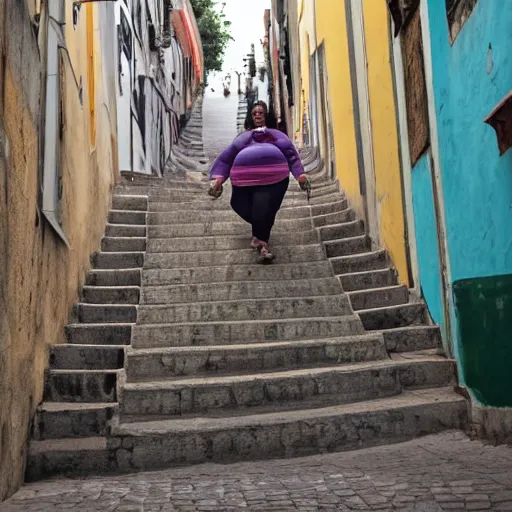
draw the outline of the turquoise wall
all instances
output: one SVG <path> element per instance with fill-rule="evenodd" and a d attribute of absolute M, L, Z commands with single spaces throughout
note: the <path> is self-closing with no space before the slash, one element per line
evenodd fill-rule
<path fill-rule="evenodd" d="M 412 170 L 411 176 L 413 205 L 420 283 L 423 296 L 426 302 L 431 316 L 435 323 L 440 324 L 444 328 L 440 261 L 438 247 L 436 221 L 430 163 L 430 150 L 421 157 Z"/>
<path fill-rule="evenodd" d="M 451 47 L 449 39 L 445 0 L 428 0 L 435 103 L 438 124 L 439 146 L 452 280 L 512 273 L 512 150 L 499 158 L 495 131 L 482 121 L 512 88 L 512 2 L 500 0 L 479 0 Z M 489 46 L 492 47 L 492 69 L 489 73 Z"/>
<path fill-rule="evenodd" d="M 463 383 L 467 384 L 480 402 L 491 405 L 512 405 L 512 382 L 506 374 L 500 375 L 504 367 L 512 367 L 510 320 L 498 310 L 500 304 L 508 304 L 507 295 L 511 289 L 502 283 L 508 283 L 512 268 L 512 149 L 500 158 L 494 130 L 482 121 L 512 88 L 512 3 L 507 0 L 480 0 L 451 46 L 444 0 L 426 0 L 429 12 L 434 92 L 450 266 L 454 292 L 452 316 L 455 354 L 460 354 L 459 366 Z M 485 382 L 491 372 L 499 372 L 490 388 Z M 497 337 L 502 341 L 497 351 L 492 339 Z M 500 289 L 493 294 L 492 282 L 500 283 Z M 493 385 L 508 387 L 498 392 Z M 509 359 L 503 364 L 504 355 Z M 484 289 L 485 295 L 478 293 Z M 492 327 L 488 322 L 492 318 Z"/>

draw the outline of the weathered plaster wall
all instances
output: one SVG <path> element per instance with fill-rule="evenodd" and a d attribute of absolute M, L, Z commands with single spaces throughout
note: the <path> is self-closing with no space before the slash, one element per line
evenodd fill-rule
<path fill-rule="evenodd" d="M 512 151 L 499 157 L 495 133 L 483 120 L 510 90 L 512 79 L 512 9 L 504 9 L 501 2 L 478 1 L 473 12 L 450 47 L 444 0 L 428 0 L 428 9 L 431 27 L 433 75 L 439 143 L 451 276 L 455 293 L 453 318 L 456 350 L 460 354 L 461 376 L 479 400 L 490 405 L 512 405 L 512 384 L 509 370 L 512 360 L 510 349 L 510 315 L 499 315 L 506 294 L 502 284 L 512 272 Z M 474 297 L 482 285 L 482 278 L 495 279 L 494 286 L 485 286 L 485 293 L 480 307 L 461 297 L 464 288 L 464 297 Z M 471 329 L 470 319 L 486 328 L 477 330 Z M 475 359 L 485 351 L 489 357 L 481 357 L 475 372 Z M 493 390 L 489 389 L 488 377 L 492 373 Z M 498 386 L 507 391 L 505 401 Z M 505 367 L 501 364 L 505 356 L 507 361 Z M 493 326 L 487 323 L 489 318 L 493 319 Z"/>
<path fill-rule="evenodd" d="M 430 0 L 428 4 L 431 23 L 432 58 L 443 184 L 452 277 L 454 281 L 467 278 L 512 273 L 512 151 L 499 157 L 495 131 L 482 121 L 511 89 L 512 80 L 512 9 L 503 9 L 502 3 L 479 0 L 474 11 L 462 28 L 454 43 L 450 47 L 444 0 Z"/>
<path fill-rule="evenodd" d="M 41 84 L 43 69 L 26 2 L 15 0 L 0 0 L 0 92 L 0 403 L 0 501 L 15 491 L 22 482 L 26 446 L 31 418 L 41 398 L 49 345 L 63 341 L 63 329 L 89 262 L 89 255 L 98 248 L 110 200 L 110 188 L 115 175 L 112 146 L 115 123 L 115 108 L 103 89 L 101 73 L 97 76 L 97 144 L 90 142 L 89 95 L 86 87 L 83 108 L 80 102 L 75 77 L 88 84 L 85 17 L 81 17 L 78 25 L 74 31 L 69 8 L 66 19 L 66 38 L 69 45 L 70 59 L 62 52 L 63 111 L 62 116 L 61 164 L 62 170 L 62 200 L 60 205 L 63 229 L 70 243 L 69 250 L 37 210 L 38 181 Z M 100 65 L 102 55 L 109 51 L 98 44 L 96 62 Z"/>
<path fill-rule="evenodd" d="M 396 108 L 395 103 L 391 62 L 390 35 L 387 6 L 385 2 L 376 2 L 372 0 L 363 0 L 363 7 L 365 40 L 368 65 L 368 84 L 373 140 L 374 167 L 375 171 L 378 221 L 382 241 L 389 253 L 402 281 L 408 285 L 408 268 L 405 237 L 405 223 L 403 205 L 403 195 L 400 168 Z"/>
<path fill-rule="evenodd" d="M 359 184 L 359 174 L 353 105 L 348 42 L 345 6 L 343 1 L 332 2 L 328 0 L 316 0 L 316 36 L 317 44 L 325 43 L 326 59 L 329 83 L 329 97 L 332 119 L 334 140 L 336 151 L 336 169 L 341 185 L 355 210 L 361 215 L 363 211 L 362 201 Z"/>

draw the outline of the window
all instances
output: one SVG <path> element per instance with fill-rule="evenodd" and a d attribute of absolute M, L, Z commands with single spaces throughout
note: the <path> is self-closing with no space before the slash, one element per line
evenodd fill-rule
<path fill-rule="evenodd" d="M 464 24 L 470 16 L 478 0 L 445 0 L 449 29 L 452 44 L 459 33 Z"/>
<path fill-rule="evenodd" d="M 405 89 L 410 156 L 413 167 L 430 145 L 430 135 L 428 109 L 428 102 L 425 73 L 421 25 L 420 9 L 416 8 L 407 24 L 401 30 L 401 40 L 402 56 L 404 69 Z"/>

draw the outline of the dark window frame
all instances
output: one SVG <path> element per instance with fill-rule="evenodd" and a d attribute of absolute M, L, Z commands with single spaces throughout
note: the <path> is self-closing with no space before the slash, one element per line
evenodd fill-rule
<path fill-rule="evenodd" d="M 450 43 L 453 44 L 466 22 L 472 14 L 479 0 L 445 0 L 448 25 L 450 39 Z"/>

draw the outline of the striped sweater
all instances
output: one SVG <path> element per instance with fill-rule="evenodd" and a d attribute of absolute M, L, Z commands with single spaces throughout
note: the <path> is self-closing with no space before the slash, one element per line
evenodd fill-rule
<path fill-rule="evenodd" d="M 238 136 L 216 159 L 209 173 L 211 179 L 221 178 L 225 182 L 229 177 L 234 186 L 249 186 L 274 184 L 287 178 L 290 171 L 297 180 L 304 171 L 298 152 L 290 139 L 283 133 L 277 130 L 265 128 L 245 132 Z"/>

